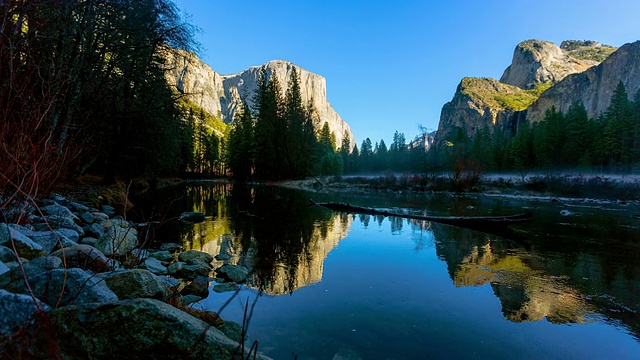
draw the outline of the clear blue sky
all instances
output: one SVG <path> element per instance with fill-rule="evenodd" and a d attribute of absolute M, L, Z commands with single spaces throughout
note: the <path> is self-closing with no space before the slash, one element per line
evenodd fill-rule
<path fill-rule="evenodd" d="M 515 46 L 526 39 L 539 39 L 559 43 L 565 39 L 592 40 L 615 46 L 640 40 L 640 1 L 634 0 L 448 0 L 434 1 L 330 0 L 289 0 L 275 1 L 253 0 L 174 0 L 178 6 L 200 30 L 196 37 L 203 49 L 200 55 L 204 61 L 220 74 L 231 74 L 274 59 L 283 59 L 326 77 L 328 101 L 351 127 L 359 145 L 368 136 L 374 143 L 382 138 L 389 145 L 396 130 L 405 133 L 407 140 L 413 139 L 419 132 L 419 125 L 436 130 L 442 106 L 452 98 L 461 78 L 466 76 L 499 78 L 510 63 Z"/>

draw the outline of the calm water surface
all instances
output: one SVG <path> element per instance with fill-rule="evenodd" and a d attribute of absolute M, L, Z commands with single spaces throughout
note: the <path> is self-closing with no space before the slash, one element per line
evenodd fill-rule
<path fill-rule="evenodd" d="M 640 212 L 637 204 L 602 203 L 587 201 L 535 201 L 511 198 L 461 197 L 446 195 L 377 193 L 366 195 L 335 195 L 303 192 L 269 186 L 243 187 L 218 182 L 171 189 L 162 196 L 154 211 L 169 216 L 187 210 L 202 211 L 211 217 L 204 223 L 188 226 L 169 221 L 158 230 L 157 240 L 183 242 L 186 247 L 231 256 L 225 263 L 244 265 L 252 271 L 252 279 L 238 294 L 210 292 L 209 297 L 195 305 L 220 312 L 223 318 L 241 322 L 246 300 L 252 308 L 247 346 L 258 339 L 260 351 L 276 359 L 336 359 L 505 358 L 514 359 L 555 358 L 640 359 L 640 220 L 631 216 Z M 345 214 L 307 205 L 307 196 L 319 201 L 347 201 L 358 205 L 405 210 L 427 215 L 495 215 L 519 213 L 526 209 L 534 211 L 534 220 L 514 227 L 516 237 L 510 238 L 445 225 L 395 218 Z"/>

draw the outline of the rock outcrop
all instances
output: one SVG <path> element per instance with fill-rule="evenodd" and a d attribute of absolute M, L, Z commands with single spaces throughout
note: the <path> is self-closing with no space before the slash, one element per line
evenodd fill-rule
<path fill-rule="evenodd" d="M 528 40 L 518 44 L 514 52 L 512 63 L 505 71 L 500 79 L 500 82 L 526 89 L 534 88 L 539 83 L 549 82 L 556 83 L 560 81 L 570 74 L 580 73 L 595 65 L 599 64 L 598 58 L 599 51 L 614 51 L 615 48 L 590 41 L 591 42 L 566 41 L 559 47 L 552 42 L 536 40 Z"/>
<path fill-rule="evenodd" d="M 553 106 L 559 111 L 566 112 L 573 102 L 579 102 L 584 105 L 590 117 L 596 117 L 605 111 L 610 104 L 612 94 L 619 82 L 624 84 L 629 96 L 634 96 L 640 88 L 640 41 L 624 45 L 608 57 L 600 64 L 591 68 L 584 72 L 568 76 L 550 89 L 543 93 L 539 99 L 527 109 L 527 119 L 532 122 L 536 122 L 542 120 L 546 111 Z"/>
<path fill-rule="evenodd" d="M 263 65 L 251 67 L 237 74 L 220 75 L 191 52 L 177 51 L 167 57 L 167 62 L 166 66 L 170 69 L 167 77 L 170 84 L 174 85 L 179 92 L 186 95 L 188 99 L 212 115 L 218 117 L 226 123 L 230 123 L 244 101 L 250 106 L 254 105 L 252 99 L 258 87 L 258 80 L 261 70 L 265 67 L 268 76 L 276 76 L 281 85 L 283 94 L 286 93 L 292 68 L 296 68 L 300 80 L 301 94 L 303 102 L 311 101 L 319 119 L 318 131 L 326 121 L 334 134 L 339 145 L 345 132 L 350 136 L 351 143 L 355 143 L 350 127 L 331 106 L 327 99 L 325 78 L 284 60 L 273 60 Z"/>
<path fill-rule="evenodd" d="M 591 41 L 564 41 L 560 47 L 551 42 L 536 40 L 528 40 L 516 45 L 511 65 L 505 71 L 500 80 L 485 78 L 463 78 L 452 100 L 443 106 L 435 142 L 446 139 L 449 134 L 457 128 L 465 130 L 468 136 L 472 137 L 481 129 L 487 126 L 490 132 L 501 131 L 507 136 L 514 135 L 519 123 L 527 118 L 537 121 L 556 100 L 562 100 L 562 107 L 555 104 L 557 108 L 566 110 L 579 95 L 565 95 L 572 100 L 566 103 L 557 95 L 550 99 L 549 94 L 557 94 L 557 84 L 566 82 L 569 77 L 579 82 L 587 82 L 580 76 L 592 72 L 597 72 L 600 62 L 617 49 Z M 562 89 L 563 94 L 582 92 L 576 84 L 570 89 Z M 615 81 L 608 94 L 597 94 L 608 100 L 618 80 Z M 531 111 L 525 112 L 536 100 L 538 101 Z M 539 100 L 542 94 L 545 100 Z"/>
<path fill-rule="evenodd" d="M 463 129 L 467 135 L 472 136 L 478 131 L 486 127 L 492 131 L 497 125 L 502 129 L 514 129 L 520 113 L 506 104 L 508 99 L 525 97 L 526 92 L 520 88 L 502 83 L 494 79 L 486 78 L 464 78 L 458 86 L 454 98 L 443 106 L 436 136 L 436 143 L 446 138 L 451 132 L 458 128 Z"/>

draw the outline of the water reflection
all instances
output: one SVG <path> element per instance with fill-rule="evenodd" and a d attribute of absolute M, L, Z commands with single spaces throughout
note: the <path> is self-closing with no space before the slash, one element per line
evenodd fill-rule
<path fill-rule="evenodd" d="M 640 303 L 640 270 L 637 247 L 629 247 L 623 240 L 614 239 L 602 246 L 601 239 L 577 241 L 571 237 L 574 228 L 563 229 L 548 219 L 553 216 L 538 209 L 535 216 L 541 222 L 531 224 L 526 231 L 531 247 L 525 247 L 519 243 L 497 236 L 451 226 L 395 217 L 389 218 L 391 235 L 401 234 L 410 228 L 415 252 L 434 247 L 439 259 L 446 263 L 450 279 L 456 287 L 477 287 L 489 285 L 501 304 L 503 317 L 513 322 L 538 321 L 545 319 L 553 323 L 581 323 L 603 320 L 623 326 L 640 339 L 640 320 L 638 314 Z M 163 241 L 181 241 L 186 247 L 205 251 L 222 259 L 217 265 L 228 263 L 246 266 L 252 273 L 249 286 L 274 295 L 287 294 L 308 285 L 321 281 L 326 257 L 348 233 L 354 221 L 364 228 L 376 226 L 381 228 L 385 218 L 380 216 L 340 214 L 318 207 L 308 207 L 306 193 L 269 186 L 248 187 L 221 183 L 200 186 L 190 186 L 167 198 L 172 211 L 203 211 L 211 218 L 207 222 L 190 226 L 177 223 L 179 240 L 170 237 L 174 230 L 169 225 L 160 231 L 166 236 Z M 500 203 L 491 211 L 500 213 Z M 594 219 L 581 218 L 586 223 Z M 552 242 L 547 234 L 554 234 Z"/>

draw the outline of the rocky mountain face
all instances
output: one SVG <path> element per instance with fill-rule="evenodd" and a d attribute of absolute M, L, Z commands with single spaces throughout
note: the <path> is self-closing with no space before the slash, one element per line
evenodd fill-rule
<path fill-rule="evenodd" d="M 184 52 L 178 52 L 168 58 L 167 66 L 171 69 L 168 76 L 170 84 L 174 84 L 177 90 L 210 114 L 220 118 L 226 123 L 230 123 L 244 101 L 251 107 L 253 103 L 252 98 L 258 87 L 258 79 L 262 68 L 266 68 L 267 77 L 276 76 L 281 85 L 283 96 L 289 86 L 288 82 L 293 68 L 297 70 L 300 81 L 302 101 L 306 102 L 311 100 L 319 120 L 318 131 L 327 121 L 331 130 L 336 136 L 337 144 L 340 144 L 345 133 L 350 137 L 351 143 L 355 143 L 350 127 L 331 106 L 326 97 L 326 79 L 319 75 L 308 71 L 287 61 L 279 60 L 271 61 L 263 65 L 252 67 L 236 74 L 226 75 L 220 75 L 213 70 L 192 53 Z"/>
<path fill-rule="evenodd" d="M 505 70 L 500 81 L 488 78 L 463 78 L 452 100 L 443 106 L 436 138 L 436 142 L 447 137 L 457 127 L 464 129 L 471 138 L 476 132 L 486 126 L 492 131 L 500 130 L 512 136 L 520 121 L 525 121 L 525 111 L 544 93 L 550 92 L 557 84 L 573 74 L 579 74 L 595 67 L 617 49 L 591 41 L 564 41 L 560 47 L 551 42 L 536 40 L 528 40 L 516 45 L 511 65 Z M 546 109 L 545 105 L 540 105 L 542 115 Z"/>
<path fill-rule="evenodd" d="M 595 65 L 599 64 L 598 57 L 594 56 L 580 56 L 588 53 L 588 48 L 592 48 L 593 52 L 598 52 L 598 50 L 615 49 L 595 42 L 584 42 L 566 41 L 562 43 L 560 47 L 550 41 L 528 40 L 517 45 L 513 56 L 512 64 L 505 71 L 500 79 L 500 82 L 526 89 L 534 88 L 538 83 L 551 82 L 556 83 L 571 74 L 580 73 Z M 583 50 L 579 53 L 578 49 Z"/>
<path fill-rule="evenodd" d="M 636 42 L 624 45 L 608 57 L 600 64 L 580 73 L 567 76 L 560 82 L 542 94 L 539 99 L 527 109 L 527 119 L 532 122 L 536 122 L 542 120 L 546 111 L 554 105 L 558 111 L 566 112 L 573 102 L 579 101 L 584 105 L 590 117 L 597 117 L 608 108 L 613 92 L 620 81 L 624 84 L 629 96 L 634 96 L 640 89 L 640 40 Z"/>
<path fill-rule="evenodd" d="M 519 114 L 516 110 L 506 107 L 504 103 L 498 100 L 502 96 L 508 96 L 517 97 L 525 92 L 520 88 L 502 83 L 494 79 L 486 78 L 463 78 L 457 89 L 453 99 L 443 106 L 436 136 L 436 142 L 447 137 L 455 128 L 462 128 L 470 137 L 486 126 L 491 130 L 496 126 L 503 128 L 511 127 Z"/>

